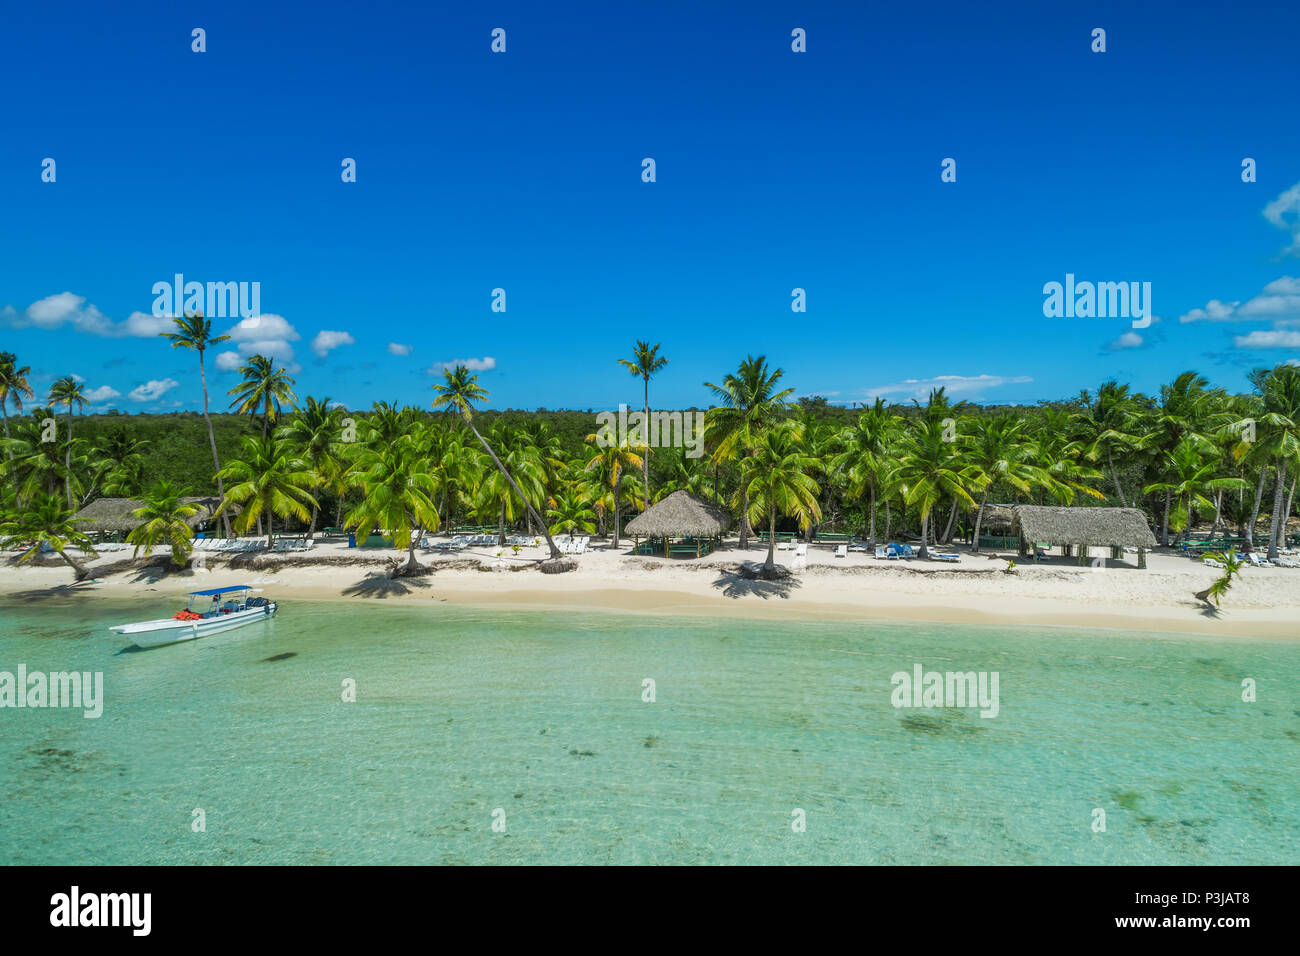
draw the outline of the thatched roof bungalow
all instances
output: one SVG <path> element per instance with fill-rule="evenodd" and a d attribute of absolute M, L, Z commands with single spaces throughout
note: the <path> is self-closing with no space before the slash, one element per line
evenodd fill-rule
<path fill-rule="evenodd" d="M 77 513 L 78 529 L 92 535 L 126 534 L 145 522 L 136 516 L 132 513 L 144 505 L 143 500 L 131 498 L 105 498 L 96 499 Z M 181 502 L 197 507 L 196 513 L 185 520 L 193 528 L 197 528 L 212 521 L 221 499 L 214 497 L 185 497 Z M 233 515 L 239 513 L 236 508 L 229 511 Z"/>
<path fill-rule="evenodd" d="M 1015 507 L 1013 531 L 1020 539 L 1022 554 L 1026 547 L 1033 547 L 1036 561 L 1038 543 L 1062 546 L 1063 554 L 1069 555 L 1072 549 L 1078 549 L 1080 564 L 1086 560 L 1089 547 L 1105 547 L 1111 550 L 1112 557 L 1118 558 L 1124 548 L 1136 548 L 1138 552 L 1138 567 L 1145 567 L 1145 551 L 1156 546 L 1156 540 L 1141 510 L 1129 508 L 1091 507 L 1059 507 L 1020 505 Z"/>
<path fill-rule="evenodd" d="M 728 527 L 731 521 L 725 512 L 683 490 L 679 490 L 669 495 L 629 522 L 624 530 L 636 540 L 635 553 L 689 554 L 693 551 L 695 557 L 709 553 Z M 641 543 L 642 537 L 650 540 L 650 546 L 644 549 Z M 662 553 L 655 544 L 662 541 Z"/>

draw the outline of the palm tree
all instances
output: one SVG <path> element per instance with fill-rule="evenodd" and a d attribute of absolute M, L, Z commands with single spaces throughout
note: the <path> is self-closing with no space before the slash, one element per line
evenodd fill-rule
<path fill-rule="evenodd" d="M 961 463 L 956 456 L 953 442 L 947 441 L 941 418 L 928 417 L 914 422 L 900 448 L 900 458 L 894 478 L 903 494 L 905 504 L 916 506 L 921 520 L 921 544 L 919 556 L 928 560 L 929 521 L 932 508 L 944 498 L 951 498 L 971 508 L 977 505 L 965 489 L 975 483 L 975 470 Z"/>
<path fill-rule="evenodd" d="M 486 472 L 477 486 L 477 502 L 481 513 L 496 518 L 498 525 L 498 545 L 505 546 L 507 522 L 512 525 L 527 513 L 530 500 L 545 501 L 546 472 L 536 449 L 521 438 L 518 432 L 498 421 L 491 429 L 494 447 L 506 449 L 501 460 L 503 470 Z"/>
<path fill-rule="evenodd" d="M 1245 558 L 1237 553 L 1234 547 L 1225 552 L 1208 552 L 1203 555 L 1203 559 L 1210 559 L 1219 563 L 1225 572 L 1206 589 L 1200 592 L 1196 592 L 1194 596 L 1209 605 L 1212 599 L 1215 608 L 1219 607 L 1221 597 L 1227 593 L 1232 586 L 1234 577 L 1239 577 L 1242 569 L 1246 564 Z"/>
<path fill-rule="evenodd" d="M 4 433 L 6 440 L 11 439 L 8 416 L 8 407 L 11 400 L 17 412 L 22 413 L 24 398 L 31 399 L 36 395 L 28 381 L 31 369 L 27 366 L 18 366 L 16 356 L 9 352 L 0 352 L 0 413 L 3 417 Z M 12 467 L 14 458 L 13 449 L 8 447 L 8 459 Z M 21 494 L 16 498 L 16 506 L 21 508 Z M 15 491 L 17 495 L 17 476 L 15 471 Z"/>
<path fill-rule="evenodd" d="M 844 448 L 833 461 L 833 467 L 845 476 L 847 483 L 847 493 L 854 497 L 868 496 L 866 530 L 869 548 L 874 549 L 876 540 L 875 517 L 877 498 L 884 489 L 890 465 L 889 458 L 892 448 L 902 429 L 902 420 L 888 411 L 884 400 L 876 398 L 874 405 L 860 414 L 856 424 L 844 429 L 839 436 Z"/>
<path fill-rule="evenodd" d="M 296 407 L 297 399 L 293 391 L 294 380 L 285 370 L 274 368 L 273 359 L 260 355 L 253 355 L 238 371 L 245 380 L 227 392 L 234 397 L 229 406 L 233 408 L 238 404 L 237 413 L 250 415 L 250 419 L 260 414 L 262 418 L 262 437 L 268 436 L 269 425 L 277 420 L 282 410 L 282 402 Z"/>
<path fill-rule="evenodd" d="M 362 449 L 351 473 L 351 481 L 362 490 L 362 501 L 346 518 L 347 525 L 365 533 L 376 527 L 392 533 L 395 547 L 408 546 L 407 564 L 398 573 L 407 573 L 419 567 L 415 553 L 420 529 L 437 528 L 440 519 L 434 501 L 439 489 L 439 480 L 429 461 L 420 454 L 416 442 L 407 436 L 395 442 Z"/>
<path fill-rule="evenodd" d="M 32 497 L 27 506 L 0 526 L 0 547 L 12 550 L 25 547 L 29 548 L 17 559 L 19 563 L 32 561 L 45 546 L 56 552 L 73 569 L 76 581 L 83 581 L 89 573 L 85 566 L 67 553 L 67 548 L 74 547 L 90 556 L 91 560 L 98 556 L 94 549 L 94 542 L 76 526 L 85 519 L 76 518 L 71 508 L 66 506 L 55 493 L 39 493 Z"/>
<path fill-rule="evenodd" d="M 211 323 L 201 311 L 173 318 L 178 331 L 158 333 L 169 340 L 174 348 L 192 349 L 197 352 L 203 398 L 203 413 L 208 432 L 217 484 L 218 497 L 224 500 L 224 487 L 220 475 L 221 467 L 212 423 L 209 412 L 209 395 L 206 383 L 204 353 L 209 348 L 229 340 L 229 335 L 211 336 Z M 223 513 L 222 518 L 224 535 L 229 538 L 229 517 Z"/>
<path fill-rule="evenodd" d="M 1009 415 L 1001 415 L 996 417 L 975 419 L 971 425 L 971 433 L 962 437 L 962 460 L 969 470 L 972 486 L 982 492 L 973 527 L 972 552 L 978 552 L 980 530 L 990 488 L 1000 484 L 1027 495 L 1034 485 L 1049 485 L 1054 482 L 1044 469 L 1034 463 L 1038 448 L 1025 435 L 1025 421 Z"/>
<path fill-rule="evenodd" d="M 619 441 L 594 448 L 587 446 L 592 452 L 583 468 L 589 473 L 599 473 L 605 480 L 606 486 L 603 490 L 612 502 L 613 524 L 613 546 L 616 550 L 619 546 L 621 506 L 626 496 L 625 482 L 627 470 L 641 467 L 644 462 L 644 446 L 638 438 L 634 444 L 631 434 Z M 586 436 L 588 443 L 596 440 L 596 434 Z"/>
<path fill-rule="evenodd" d="M 111 497 L 131 497 L 138 493 L 143 479 L 144 456 L 142 451 L 151 443 L 147 440 L 132 438 L 125 428 L 117 427 L 107 432 L 94 447 L 94 454 L 97 460 L 94 468 L 96 480 L 83 494 L 93 494 L 95 483 L 102 482 L 102 494 Z"/>
<path fill-rule="evenodd" d="M 649 458 L 650 408 L 648 398 L 648 385 L 650 378 L 668 364 L 667 358 L 658 355 L 661 344 L 650 346 L 648 342 L 639 340 L 635 343 L 633 360 L 619 359 L 618 362 L 634 376 L 642 376 L 644 385 L 644 432 L 641 443 L 645 448 L 642 464 L 644 489 L 643 511 L 649 508 L 650 485 L 649 480 Z M 615 546 L 617 548 L 617 525 Z"/>
<path fill-rule="evenodd" d="M 560 558 L 560 553 L 541 518 L 502 464 L 500 460 L 471 421 L 475 402 L 486 401 L 488 392 L 477 384 L 477 375 L 471 374 L 464 365 L 458 365 L 453 370 L 443 369 L 444 383 L 434 383 L 435 398 L 433 404 L 434 409 L 454 410 L 460 414 L 504 478 L 512 487 L 546 538 L 552 560 Z"/>
<path fill-rule="evenodd" d="M 1284 508 L 1284 498 L 1288 467 L 1294 465 L 1300 468 L 1300 368 L 1290 365 L 1281 365 L 1273 369 L 1265 384 L 1264 397 L 1264 413 L 1260 421 L 1260 451 L 1275 463 L 1275 486 L 1267 556 L 1270 561 L 1278 557 L 1279 541 L 1285 539 L 1285 529 L 1288 509 Z"/>
<path fill-rule="evenodd" d="M 1141 445 L 1141 436 L 1132 431 L 1138 406 L 1127 385 L 1121 385 L 1112 379 L 1101 384 L 1094 401 L 1085 390 L 1082 394 L 1082 402 L 1085 408 L 1079 419 L 1090 443 L 1088 453 L 1091 460 L 1104 454 L 1108 470 L 1121 508 L 1129 506 L 1120 481 L 1116 463 L 1116 454 L 1122 455 Z"/>
<path fill-rule="evenodd" d="M 197 507 L 184 503 L 182 499 L 184 493 L 169 482 L 160 480 L 145 494 L 142 507 L 134 510 L 133 515 L 145 521 L 127 534 L 127 541 L 135 546 L 133 558 L 139 555 L 142 549 L 148 552 L 161 541 L 170 545 L 172 561 L 178 567 L 183 567 L 191 554 L 193 531 L 187 520 L 198 512 Z"/>
<path fill-rule="evenodd" d="M 306 522 L 309 516 L 309 507 L 316 507 L 316 502 L 310 491 L 317 479 L 301 459 L 293 457 L 285 445 L 264 436 L 252 435 L 243 438 L 243 459 L 229 461 L 220 474 L 236 482 L 228 491 L 218 510 L 225 513 L 232 504 L 241 504 L 243 509 L 235 521 L 235 528 L 243 533 L 251 530 L 265 513 L 267 520 L 267 548 L 273 545 L 273 516 L 295 517 Z"/>
<path fill-rule="evenodd" d="M 1143 494 L 1163 492 L 1181 509 L 1185 509 L 1185 531 L 1190 530 L 1194 521 L 1194 509 L 1198 507 L 1209 509 L 1214 505 L 1206 496 L 1207 491 L 1242 489 L 1248 487 L 1248 482 L 1236 477 L 1217 477 L 1220 462 L 1218 456 L 1208 456 L 1202 446 L 1185 437 L 1167 457 L 1164 469 L 1168 475 L 1168 480 L 1151 484 L 1144 489 Z"/>
<path fill-rule="evenodd" d="M 820 468 L 820 462 L 805 451 L 803 429 L 793 421 L 764 429 L 758 436 L 749 456 L 743 461 L 740 487 L 735 496 L 736 504 L 745 503 L 752 521 L 767 516 L 769 547 L 763 570 L 764 575 L 772 575 L 775 567 L 775 524 L 778 516 L 794 516 L 802 530 L 820 518 L 821 510 L 817 498 L 820 488 L 810 474 Z"/>
<path fill-rule="evenodd" d="M 576 491 L 571 490 L 559 493 L 547 513 L 550 522 L 550 533 L 555 534 L 566 532 L 572 534 L 576 532 L 590 534 L 595 530 L 596 515 L 586 500 Z"/>
<path fill-rule="evenodd" d="M 750 455 L 764 430 L 773 424 L 791 406 L 788 400 L 795 390 L 791 387 L 777 392 L 776 387 L 784 373 L 780 368 L 769 371 L 765 356 L 748 356 L 741 364 L 736 373 L 725 376 L 721 385 L 704 382 L 721 404 L 706 413 L 706 440 L 712 448 L 715 463 L 726 461 L 741 461 Z M 742 488 L 740 503 L 740 548 L 747 548 L 750 531 L 748 503 Z"/>
<path fill-rule="evenodd" d="M 308 395 L 304 404 L 277 432 L 277 438 L 285 442 L 293 456 L 302 460 L 316 478 L 315 487 L 326 487 L 336 490 L 343 481 L 342 472 L 346 471 L 345 452 L 341 438 L 340 416 L 337 409 L 330 408 L 330 398 L 317 399 Z M 308 535 L 314 535 L 320 511 L 319 505 L 313 505 Z"/>
<path fill-rule="evenodd" d="M 87 403 L 83 385 L 70 375 L 55 381 L 51 387 L 48 401 L 53 405 L 66 403 L 68 410 L 67 441 L 65 449 L 65 469 L 66 473 L 65 484 L 67 503 L 70 510 L 73 506 L 71 468 L 72 438 L 72 421 L 74 405 L 78 407 L 85 407 Z"/>

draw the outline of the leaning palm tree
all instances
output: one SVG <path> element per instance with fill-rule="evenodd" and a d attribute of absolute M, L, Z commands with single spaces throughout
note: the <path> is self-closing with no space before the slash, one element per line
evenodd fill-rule
<path fill-rule="evenodd" d="M 237 530 L 245 533 L 256 526 L 264 513 L 267 519 L 267 548 L 273 545 L 273 516 L 294 517 L 305 522 L 316 502 L 310 491 L 317 479 L 301 459 L 293 457 L 286 445 L 263 436 L 251 435 L 243 438 L 243 459 L 229 461 L 220 473 L 235 482 L 218 508 L 218 513 L 227 512 L 235 503 L 244 507 L 234 523 Z"/>
<path fill-rule="evenodd" d="M 1238 554 L 1234 548 L 1230 548 L 1226 551 L 1206 552 L 1202 557 L 1219 564 L 1225 572 L 1206 589 L 1195 593 L 1195 597 L 1209 605 L 1212 601 L 1215 608 L 1219 607 L 1221 599 L 1232 587 L 1234 577 L 1239 577 L 1241 571 L 1246 564 L 1245 557 Z"/>
<path fill-rule="evenodd" d="M 144 521 L 127 535 L 127 541 L 135 546 L 133 559 L 142 549 L 149 553 L 156 544 L 165 543 L 170 546 L 172 562 L 179 568 L 184 566 L 192 551 L 193 531 L 187 519 L 196 514 L 199 509 L 182 501 L 183 492 L 169 482 L 160 480 L 145 494 L 142 507 L 134 510 L 132 515 Z"/>
<path fill-rule="evenodd" d="M 661 343 L 650 346 L 648 342 L 638 340 L 634 345 L 633 359 L 619 359 L 618 362 L 634 376 L 642 376 L 644 385 L 644 433 L 642 437 L 642 443 L 645 448 L 642 464 L 644 489 L 643 502 L 643 511 L 648 510 L 650 497 L 649 462 L 650 408 L 648 398 L 648 385 L 650 378 L 668 364 L 667 358 L 658 355 Z"/>
<path fill-rule="evenodd" d="M 178 331 L 158 333 L 169 340 L 174 348 L 192 349 L 197 352 L 203 398 L 203 413 L 208 432 L 215 473 L 219 473 L 221 468 L 214 431 L 209 412 L 209 395 L 206 383 L 204 353 L 209 348 L 229 340 L 229 335 L 211 336 L 211 323 L 200 311 L 173 318 Z M 224 499 L 223 479 L 216 474 L 218 498 Z M 224 536 L 229 537 L 229 517 L 222 514 Z"/>
<path fill-rule="evenodd" d="M 66 404 L 68 410 L 67 441 L 65 449 L 65 468 L 67 475 L 65 485 L 68 508 L 73 507 L 71 471 L 72 435 L 72 420 L 74 406 L 85 408 L 87 402 L 84 392 L 84 386 L 72 376 L 67 376 L 57 380 L 52 384 L 48 400 L 52 405 Z"/>
<path fill-rule="evenodd" d="M 784 374 L 782 369 L 769 370 L 765 356 L 749 356 L 741 364 L 736 373 L 725 376 L 721 385 L 704 382 L 721 404 L 706 413 L 706 442 L 712 447 L 714 464 L 726 461 L 742 461 L 750 455 L 764 430 L 773 424 L 790 406 L 789 399 L 795 389 L 789 388 L 777 391 L 777 384 Z M 750 530 L 748 501 L 742 490 L 740 505 L 740 546 L 747 549 Z"/>
<path fill-rule="evenodd" d="M 458 412 L 464 420 L 504 478 L 511 486 L 545 536 L 549 549 L 551 559 L 559 559 L 560 553 L 535 508 L 527 499 L 495 453 L 474 425 L 472 419 L 474 403 L 487 400 L 488 392 L 477 384 L 477 375 L 471 374 L 463 364 L 451 369 L 443 369 L 444 382 L 433 384 L 434 395 L 433 408 Z"/>
<path fill-rule="evenodd" d="M 234 397 L 229 407 L 238 406 L 237 412 L 252 417 L 262 416 L 262 437 L 268 436 L 269 426 L 277 420 L 282 410 L 283 402 L 296 407 L 297 399 L 293 391 L 294 379 L 283 369 L 275 369 L 273 359 L 260 355 L 254 355 L 238 370 L 244 381 L 227 392 Z"/>
<path fill-rule="evenodd" d="M 0 352 L 0 413 L 3 417 L 4 433 L 6 440 L 11 439 L 8 416 L 8 407 L 11 400 L 17 412 L 22 413 L 24 398 L 34 399 L 35 393 L 28 381 L 31 369 L 27 366 L 18 366 L 16 356 L 9 352 Z M 12 467 L 14 454 L 11 446 L 8 450 L 8 459 Z M 21 494 L 16 501 L 16 505 L 21 508 Z M 17 477 L 15 472 L 15 490 L 17 494 Z"/>
<path fill-rule="evenodd" d="M 28 548 L 16 561 L 20 563 L 31 561 L 46 547 L 55 552 L 72 568 L 78 583 L 90 575 L 85 566 L 67 553 L 69 548 L 75 548 L 90 556 L 91 561 L 98 556 L 94 549 L 94 542 L 76 526 L 85 519 L 76 518 L 71 508 L 66 507 L 56 494 L 41 493 L 32 497 L 27 506 L 0 526 L 0 548 L 13 550 Z"/>
<path fill-rule="evenodd" d="M 769 544 L 767 557 L 763 567 L 763 574 L 768 577 L 775 572 L 775 527 L 777 516 L 795 517 L 802 531 L 822 515 L 818 501 L 819 485 L 810 475 L 821 467 L 818 459 L 806 453 L 801 426 L 793 422 L 786 422 L 766 429 L 759 435 L 750 455 L 743 461 L 740 488 L 735 496 L 735 503 L 746 502 L 751 521 L 761 521 L 763 517 L 767 518 Z"/>

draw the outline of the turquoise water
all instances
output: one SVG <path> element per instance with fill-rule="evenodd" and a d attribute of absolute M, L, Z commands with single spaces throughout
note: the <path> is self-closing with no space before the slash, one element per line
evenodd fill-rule
<path fill-rule="evenodd" d="M 185 645 L 119 654 L 105 626 L 171 612 L 171 603 L 111 606 L 86 595 L 60 604 L 0 605 L 0 669 L 103 671 L 106 702 L 99 720 L 72 710 L 0 709 L 0 864 L 223 863 L 910 863 L 1294 864 L 1300 861 L 1300 643 L 1069 630 L 652 618 L 599 614 L 499 612 L 376 604 L 287 605 L 276 620 Z M 890 676 L 917 663 L 929 670 L 998 671 L 1001 713 L 984 720 L 972 709 L 894 709 Z M 1256 680 L 1258 702 L 1240 701 L 1245 676 Z M 1092 832 L 1093 808 L 1106 812 L 1106 833 Z M 342 702 L 343 681 L 356 680 L 357 702 Z M 806 833 L 790 827 L 795 807 L 806 811 Z M 645 677 L 656 681 L 656 702 L 641 700 Z M 206 813 L 206 832 L 191 830 L 194 809 Z M 491 827 L 499 807 L 506 831 Z"/>

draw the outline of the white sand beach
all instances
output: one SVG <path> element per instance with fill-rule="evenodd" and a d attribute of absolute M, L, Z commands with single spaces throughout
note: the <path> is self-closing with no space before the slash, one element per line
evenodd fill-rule
<path fill-rule="evenodd" d="M 1147 555 L 1148 568 L 1137 569 L 1134 556 L 1099 569 L 1054 555 L 1036 565 L 1005 551 L 972 554 L 962 548 L 960 562 L 883 561 L 857 551 L 838 558 L 831 546 L 811 546 L 805 565 L 783 581 L 751 581 L 736 573 L 742 561 L 762 562 L 766 547 L 730 548 L 697 560 L 634 556 L 627 541 L 618 550 L 595 541 L 570 573 L 544 575 L 536 568 L 544 550 L 529 548 L 497 558 L 495 546 L 450 553 L 417 552 L 428 573 L 391 579 L 389 569 L 406 552 L 348 548 L 344 540 L 323 540 L 307 554 L 207 555 L 207 570 L 165 571 L 165 551 L 131 560 L 130 550 L 104 554 L 89 565 L 94 579 L 74 586 L 69 566 L 47 554 L 40 565 L 0 565 L 0 597 L 35 601 L 91 593 L 114 599 L 179 596 L 191 590 L 241 583 L 257 584 L 280 601 L 368 601 L 543 609 L 586 609 L 660 615 L 786 618 L 804 620 L 904 620 L 970 624 L 1062 626 L 1273 638 L 1300 638 L 1300 569 L 1246 567 L 1216 612 L 1192 596 L 1218 577 L 1217 571 L 1164 548 Z M 777 551 L 778 563 L 794 564 L 794 551 Z"/>

